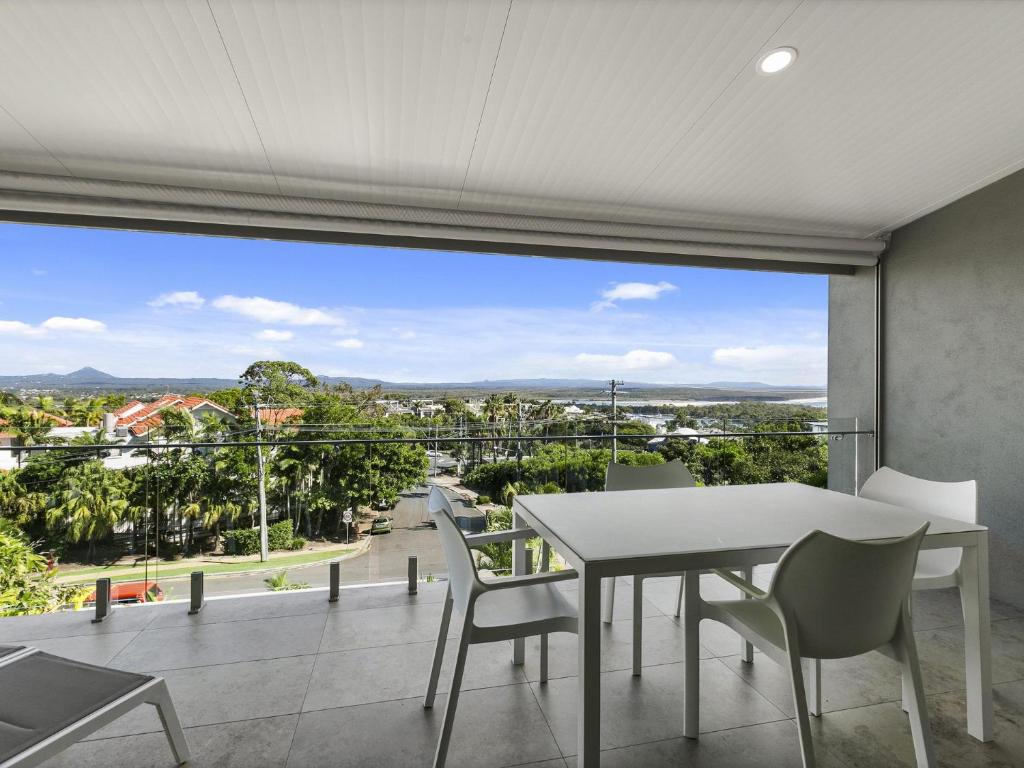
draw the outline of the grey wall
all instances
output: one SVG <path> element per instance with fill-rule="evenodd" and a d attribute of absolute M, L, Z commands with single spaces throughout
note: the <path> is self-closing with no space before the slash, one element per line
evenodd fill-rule
<path fill-rule="evenodd" d="M 991 566 L 993 595 L 1024 607 L 1024 172 L 1018 172 L 896 231 L 883 269 L 883 461 L 898 470 L 938 480 L 978 479 L 981 521 L 991 527 Z"/>
<path fill-rule="evenodd" d="M 1018 172 L 894 232 L 890 251 L 883 257 L 881 462 L 903 472 L 935 480 L 978 479 L 981 521 L 991 527 L 991 571 L 993 596 L 1024 608 L 1024 172 Z M 855 278 L 830 277 L 830 336 L 829 411 L 842 412 L 863 407 L 868 391 L 863 385 L 863 350 L 870 341 L 867 326 L 860 333 L 845 321 L 857 317 L 864 298 Z"/>
<path fill-rule="evenodd" d="M 856 417 L 858 429 L 871 430 L 875 429 L 875 298 L 876 288 L 874 268 L 858 268 L 853 276 L 830 276 L 829 281 L 829 347 L 828 380 L 830 431 L 850 428 L 849 420 Z M 829 485 L 831 489 L 854 493 L 853 447 L 851 438 L 844 438 L 842 443 L 830 442 Z M 856 438 L 858 478 L 856 485 L 860 486 L 875 468 L 873 437 Z"/>

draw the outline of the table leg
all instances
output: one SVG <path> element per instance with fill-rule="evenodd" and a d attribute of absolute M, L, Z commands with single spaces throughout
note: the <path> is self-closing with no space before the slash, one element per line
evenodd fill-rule
<path fill-rule="evenodd" d="M 993 740 L 993 728 L 991 666 L 991 634 L 989 592 L 988 533 L 984 531 L 977 534 L 977 542 L 975 546 L 964 547 L 960 571 L 961 575 L 960 591 L 965 625 L 965 639 L 968 733 L 983 742 Z"/>
<path fill-rule="evenodd" d="M 700 571 L 686 571 L 683 577 L 684 586 L 683 590 L 684 678 L 684 736 L 693 739 L 698 738 L 699 732 L 699 625 L 700 619 L 699 590 Z"/>
<path fill-rule="evenodd" d="M 598 768 L 600 759 L 600 720 L 601 694 L 600 690 L 601 634 L 601 578 L 587 574 L 585 569 L 579 572 L 578 603 L 578 646 L 579 650 L 578 671 L 578 745 L 577 768 Z"/>
<path fill-rule="evenodd" d="M 754 649 L 752 643 L 741 637 L 740 640 L 741 660 L 746 663 L 753 663 L 754 659 Z M 742 578 L 748 582 L 753 584 L 754 572 L 754 567 L 751 565 L 742 569 Z M 750 595 L 743 593 L 743 599 L 751 599 Z"/>
<path fill-rule="evenodd" d="M 514 539 L 513 544 L 513 560 L 512 565 L 513 575 L 517 576 L 526 575 L 526 543 L 524 539 Z M 525 638 L 515 638 L 513 643 L 512 665 L 523 665 L 525 661 Z M 526 527 L 525 521 L 517 514 L 513 514 L 513 529 Z"/>

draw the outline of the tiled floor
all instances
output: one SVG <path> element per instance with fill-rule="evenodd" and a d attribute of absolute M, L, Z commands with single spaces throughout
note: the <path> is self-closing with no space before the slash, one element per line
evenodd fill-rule
<path fill-rule="evenodd" d="M 443 596 L 444 584 L 425 584 L 414 598 L 396 585 L 343 591 L 341 603 L 329 606 L 324 592 L 298 592 L 211 601 L 199 616 L 189 617 L 183 604 L 119 608 L 105 624 L 92 625 L 88 613 L 0 619 L 0 643 L 18 642 L 89 662 L 162 674 L 167 680 L 194 753 L 193 766 L 264 768 L 332 766 L 416 767 L 430 765 L 451 669 L 446 662 L 435 710 L 424 711 L 421 702 Z M 645 581 L 645 668 L 642 678 L 631 677 L 631 589 L 618 589 L 615 622 L 604 629 L 602 766 L 733 768 L 800 765 L 787 679 L 781 669 L 758 653 L 752 666 L 740 662 L 738 638 L 720 625 L 702 624 L 702 737 L 697 741 L 682 739 L 682 637 L 674 612 L 677 579 Z M 575 765 L 576 728 L 575 635 L 555 635 L 551 642 L 551 682 L 537 683 L 537 640 L 528 641 L 526 665 L 513 667 L 509 643 L 472 647 L 449 758 L 449 766 L 564 768 Z M 915 595 L 915 618 L 940 766 L 1024 766 L 1024 612 L 993 604 L 996 741 L 980 745 L 965 733 L 961 618 L 956 593 L 936 592 Z M 825 665 L 825 715 L 812 723 L 822 768 L 914 765 L 908 725 L 898 703 L 900 687 L 896 664 L 877 654 Z M 133 712 L 45 765 L 55 768 L 172 766 L 173 762 L 154 712 L 146 708 Z M 705 597 L 729 597 L 729 587 L 709 575 L 701 581 Z"/>

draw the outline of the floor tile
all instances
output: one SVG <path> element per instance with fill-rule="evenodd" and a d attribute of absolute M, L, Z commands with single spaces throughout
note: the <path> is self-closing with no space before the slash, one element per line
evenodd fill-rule
<path fill-rule="evenodd" d="M 171 604 L 157 607 L 157 616 L 147 629 L 154 629 L 164 627 L 265 619 L 296 615 L 326 613 L 332 606 L 328 601 L 328 593 L 324 591 L 309 592 L 303 591 L 259 594 L 246 599 L 225 598 L 209 600 L 198 614 L 188 615 L 188 604 Z"/>
<path fill-rule="evenodd" d="M 247 721 L 186 729 L 186 737 L 193 755 L 188 764 L 189 768 L 284 768 L 291 739 L 298 717 L 292 716 Z M 174 764 L 172 753 L 162 732 L 102 740 L 81 742 L 41 765 L 45 768 L 168 768 Z"/>
<path fill-rule="evenodd" d="M 137 631 L 145 628 L 156 616 L 156 607 L 150 604 L 135 606 L 129 605 L 116 607 L 111 615 L 101 623 L 91 623 L 95 615 L 93 610 L 67 611 L 37 615 L 0 618 L 0 643 L 21 642 L 38 639 L 63 638 L 74 636 L 93 636 L 104 634 Z"/>
<path fill-rule="evenodd" d="M 643 626 L 643 665 L 651 666 L 683 661 L 683 632 L 681 626 L 673 619 L 660 615 L 645 618 Z M 602 642 L 602 672 L 632 669 L 632 619 L 601 624 Z M 578 665 L 578 644 L 577 635 L 569 633 L 557 633 L 549 636 L 549 678 L 576 676 Z M 539 680 L 539 637 L 527 638 L 526 671 L 529 680 L 534 681 Z M 699 658 L 711 658 L 711 652 L 701 646 Z"/>
<path fill-rule="evenodd" d="M 432 663 L 435 643 L 430 642 L 349 651 L 322 653 L 318 656 L 304 705 L 304 711 L 341 707 L 406 698 L 423 697 Z M 470 645 L 462 687 L 462 691 L 525 682 L 524 667 L 511 664 L 512 645 L 507 642 Z M 448 641 L 437 692 L 444 693 L 449 690 L 457 647 L 457 640 Z"/>
<path fill-rule="evenodd" d="M 221 664 L 315 653 L 321 641 L 326 615 L 303 615 L 261 620 L 173 627 L 142 631 L 112 662 L 120 668 L 144 670 L 158 666 L 163 669 L 170 669 Z"/>
<path fill-rule="evenodd" d="M 439 604 L 428 604 L 404 605 L 355 611 L 333 612 L 328 616 L 320 652 L 328 652 L 432 641 L 436 640 L 443 607 Z M 455 636 L 459 622 L 458 612 L 454 612 L 448 636 Z"/>
<path fill-rule="evenodd" d="M 90 636 L 82 635 L 25 641 L 21 644 L 37 648 L 48 653 L 95 665 L 106 666 L 133 640 L 139 635 L 136 631 L 97 634 Z"/>
<path fill-rule="evenodd" d="M 801 755 L 796 727 L 792 721 L 786 721 L 749 726 L 704 734 L 697 740 L 675 739 L 604 751 L 601 756 L 601 768 L 632 768 L 639 765 L 647 768 L 749 768 L 801 766 Z M 826 751 L 820 749 L 815 751 L 819 768 L 847 768 L 846 764 Z M 576 757 L 569 757 L 567 761 L 569 768 L 576 768 Z"/>
<path fill-rule="evenodd" d="M 634 678 L 629 671 L 602 673 L 602 750 L 683 736 L 683 675 L 681 663 L 649 669 L 642 678 Z M 701 730 L 707 732 L 784 719 L 785 715 L 753 689 L 738 678 L 717 659 L 701 660 Z M 561 678 L 544 684 L 531 683 L 564 755 L 575 754 L 577 745 L 577 678 Z"/>
<path fill-rule="evenodd" d="M 432 710 L 424 710 L 420 698 L 303 713 L 296 732 L 288 765 L 292 768 L 362 768 L 367 765 L 382 768 L 413 768 L 431 766 L 447 697 L 439 696 Z M 449 768 L 490 768 L 559 759 L 560 755 L 539 707 L 527 684 L 465 692 L 460 696 L 447 764 Z"/>
<path fill-rule="evenodd" d="M 185 668 L 153 672 L 166 680 L 173 702 L 184 727 L 197 726 L 299 713 L 305 696 L 315 657 L 310 655 L 220 665 Z M 97 732 L 91 738 L 102 738 L 162 730 L 155 708 L 143 705 Z"/>

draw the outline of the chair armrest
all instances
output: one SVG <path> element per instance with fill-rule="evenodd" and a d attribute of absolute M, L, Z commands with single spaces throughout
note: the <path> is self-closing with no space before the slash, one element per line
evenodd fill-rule
<path fill-rule="evenodd" d="M 578 578 L 578 572 L 572 569 L 561 571 L 543 572 L 526 575 L 506 577 L 497 580 L 484 582 L 488 589 L 503 589 L 572 580 Z"/>
<path fill-rule="evenodd" d="M 531 528 L 520 528 L 477 534 L 464 535 L 467 545 L 471 548 L 475 546 L 524 539 L 535 538 L 539 535 Z"/>
<path fill-rule="evenodd" d="M 765 592 L 757 587 L 753 584 L 741 578 L 729 570 L 716 568 L 711 571 L 740 590 L 740 591 L 753 598 L 762 598 L 766 596 Z"/>

